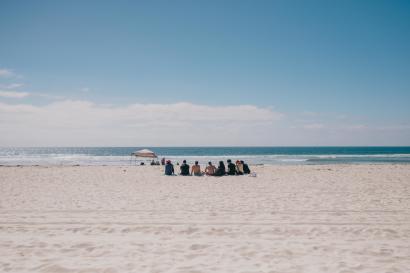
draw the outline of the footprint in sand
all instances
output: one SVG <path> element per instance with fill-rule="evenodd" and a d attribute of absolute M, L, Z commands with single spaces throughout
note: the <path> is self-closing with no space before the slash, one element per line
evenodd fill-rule
<path fill-rule="evenodd" d="M 209 245 L 194 244 L 190 246 L 190 249 L 193 250 L 199 250 L 204 249 L 209 247 Z"/>
<path fill-rule="evenodd" d="M 198 231 L 200 229 L 196 228 L 189 227 L 189 228 L 180 232 L 181 233 L 190 235 Z"/>

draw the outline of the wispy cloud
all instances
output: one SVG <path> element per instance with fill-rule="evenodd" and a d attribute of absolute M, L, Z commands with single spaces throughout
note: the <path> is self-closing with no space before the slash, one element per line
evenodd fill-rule
<path fill-rule="evenodd" d="M 54 102 L 43 106 L 36 106 L 28 104 L 10 104 L 0 103 L 0 145 L 47 145 L 160 145 L 244 145 L 248 143 L 258 144 L 260 139 L 268 137 L 262 133 L 270 130 L 274 124 L 283 118 L 283 114 L 276 112 L 269 108 L 264 108 L 251 105 L 225 106 L 209 106 L 182 102 L 173 104 L 133 104 L 122 106 L 108 106 L 100 105 L 87 101 L 76 101 L 66 100 Z M 27 135 L 31 135 L 28 140 Z"/>
<path fill-rule="evenodd" d="M 53 95 L 46 93 L 34 93 L 31 95 L 47 99 L 54 100 L 63 100 L 67 98 L 64 96 Z"/>
<path fill-rule="evenodd" d="M 6 98 L 21 99 L 29 97 L 37 97 L 46 99 L 51 100 L 63 100 L 67 98 L 63 96 L 61 96 L 53 95 L 45 93 L 35 93 L 18 91 L 2 90 L 0 92 L 0 97 Z"/>
<path fill-rule="evenodd" d="M 337 123 L 337 118 L 325 121 L 320 120 L 294 124 L 290 117 L 268 108 L 251 105 L 234 105 L 218 106 L 202 105 L 184 102 L 169 104 L 131 104 L 120 106 L 97 104 L 89 101 L 59 100 L 40 106 L 24 103 L 16 104 L 0 102 L 0 146 L 190 146 L 205 145 L 209 146 L 274 145 L 304 145 L 308 146 L 323 145 L 409 145 L 410 127 L 408 123 L 385 126 L 376 123 L 370 124 L 355 122 L 349 123 Z"/>
<path fill-rule="evenodd" d="M 84 87 L 79 90 L 82 92 L 87 93 L 91 91 L 91 89 L 87 87 Z"/>
<path fill-rule="evenodd" d="M 0 91 L 0 97 L 10 98 L 14 98 L 19 99 L 24 98 L 30 96 L 30 93 L 26 92 L 7 91 Z"/>
<path fill-rule="evenodd" d="M 307 124 L 303 125 L 303 128 L 306 129 L 323 129 L 325 126 L 323 124 L 319 123 L 314 123 L 312 124 Z"/>
<path fill-rule="evenodd" d="M 335 117 L 340 120 L 344 120 L 348 118 L 348 115 L 344 114 L 340 114 Z"/>
<path fill-rule="evenodd" d="M 0 77 L 6 77 L 4 78 L 11 77 L 15 76 L 15 74 L 12 70 L 3 68 L 0 68 Z"/>
<path fill-rule="evenodd" d="M 345 130 L 362 130 L 369 129 L 369 126 L 362 124 L 349 124 L 347 125 L 343 125 L 338 127 L 338 129 Z"/>
<path fill-rule="evenodd" d="M 380 126 L 376 127 L 377 130 L 384 131 L 397 131 L 406 130 L 410 130 L 410 124 L 402 124 L 400 125 L 394 125 L 384 126 Z"/>
<path fill-rule="evenodd" d="M 19 88 L 25 85 L 22 83 L 12 83 L 10 84 L 0 84 L 0 88 L 5 89 L 14 89 Z"/>
<path fill-rule="evenodd" d="M 307 111 L 305 111 L 301 113 L 302 116 L 309 117 L 315 117 L 319 115 L 317 112 Z"/>

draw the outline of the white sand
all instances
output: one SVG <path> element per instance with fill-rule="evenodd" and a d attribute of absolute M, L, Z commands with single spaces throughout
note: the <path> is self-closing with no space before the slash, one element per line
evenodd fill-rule
<path fill-rule="evenodd" d="M 324 166 L 275 166 L 255 167 L 259 177 L 164 177 L 159 167 L 0 167 L 0 272 L 270 272 L 310 272 L 314 273 L 327 272 L 343 273 L 354 272 L 410 272 L 410 165 L 328 165 Z"/>

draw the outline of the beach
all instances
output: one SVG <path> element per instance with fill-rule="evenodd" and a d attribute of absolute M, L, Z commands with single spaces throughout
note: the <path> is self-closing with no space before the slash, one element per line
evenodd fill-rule
<path fill-rule="evenodd" d="M 190 272 L 268 272 L 272 273 L 329 272 L 339 273 L 362 272 L 410 272 L 410 164 L 341 164 L 337 165 L 280 165 L 250 166 L 257 176 L 193 177 L 163 176 L 163 166 L 0 166 L 0 272 Z"/>

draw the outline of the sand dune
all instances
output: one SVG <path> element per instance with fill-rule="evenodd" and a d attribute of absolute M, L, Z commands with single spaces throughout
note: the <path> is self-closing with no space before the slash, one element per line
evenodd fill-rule
<path fill-rule="evenodd" d="M 338 273 L 359 272 L 410 272 L 410 165 L 342 165 L 306 166 L 255 166 L 258 177 L 164 177 L 160 167 L 0 167 L 0 272 L 244 272 L 334 272 Z"/>

